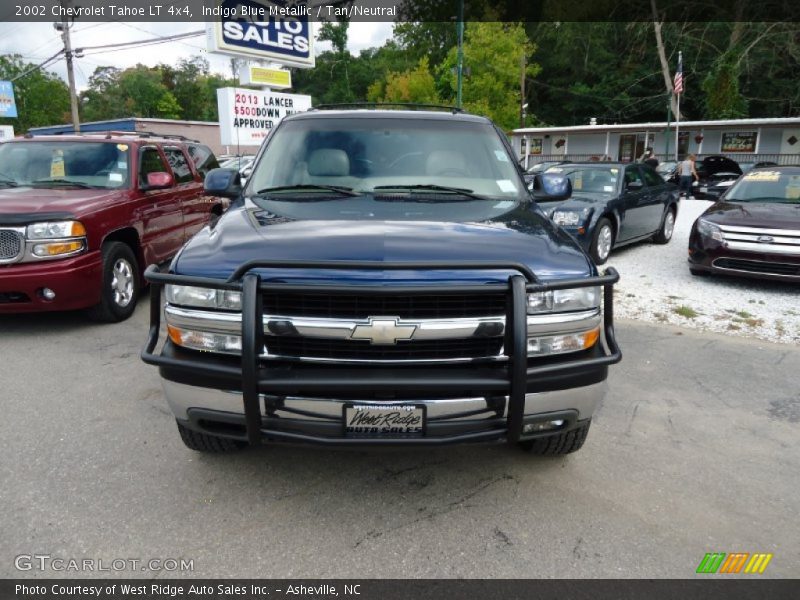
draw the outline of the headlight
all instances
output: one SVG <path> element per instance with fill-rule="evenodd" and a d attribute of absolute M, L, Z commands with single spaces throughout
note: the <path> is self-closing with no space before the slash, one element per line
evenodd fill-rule
<path fill-rule="evenodd" d="M 576 352 L 590 348 L 598 341 L 600 333 L 599 326 L 587 331 L 562 335 L 545 336 L 529 338 L 527 344 L 527 351 L 529 356 L 536 356 Z"/>
<path fill-rule="evenodd" d="M 176 327 L 168 324 L 167 328 L 169 336 L 173 343 L 183 347 L 195 350 L 231 354 L 241 354 L 241 337 L 235 335 L 189 330 Z"/>
<path fill-rule="evenodd" d="M 599 307 L 600 301 L 600 288 L 595 286 L 540 292 L 528 293 L 528 314 L 533 314 L 587 310 Z"/>
<path fill-rule="evenodd" d="M 721 229 L 713 223 L 701 218 L 697 222 L 697 230 L 700 235 L 706 237 L 722 242 L 724 241 L 724 235 Z"/>
<path fill-rule="evenodd" d="M 26 233 L 27 239 L 32 240 L 51 239 L 55 239 L 75 237 L 81 237 L 86 235 L 86 229 L 79 221 L 56 221 L 54 222 L 44 222 L 28 225 Z"/>
<path fill-rule="evenodd" d="M 555 223 L 561 226 L 574 226 L 578 225 L 584 221 L 590 209 L 584 209 L 579 211 L 565 211 L 557 210 L 553 212 L 552 219 Z"/>
<path fill-rule="evenodd" d="M 227 310 L 241 310 L 241 292 L 226 290 L 220 290 L 193 286 L 173 285 L 166 285 L 166 299 L 170 304 L 202 308 L 211 308 Z"/>
<path fill-rule="evenodd" d="M 31 252 L 37 257 L 42 258 L 49 257 L 53 257 L 71 254 L 79 252 L 84 249 L 85 245 L 83 240 L 77 240 L 75 241 L 41 243 L 33 245 Z"/>

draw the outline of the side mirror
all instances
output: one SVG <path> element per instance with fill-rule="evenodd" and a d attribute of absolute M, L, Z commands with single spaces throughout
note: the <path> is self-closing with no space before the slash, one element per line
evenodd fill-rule
<path fill-rule="evenodd" d="M 637 191 L 642 189 L 643 187 L 643 182 L 638 180 L 634 180 L 626 184 L 626 190 L 631 191 Z"/>
<path fill-rule="evenodd" d="M 241 175 L 236 169 L 230 169 L 218 168 L 209 171 L 205 177 L 204 190 L 207 195 L 234 199 L 241 195 L 242 190 Z"/>
<path fill-rule="evenodd" d="M 146 189 L 148 190 L 170 188 L 173 184 L 173 177 L 169 173 L 163 172 L 152 172 L 147 174 L 147 180 Z"/>
<path fill-rule="evenodd" d="M 533 181 L 532 190 L 534 198 L 551 201 L 565 200 L 571 197 L 572 193 L 572 186 L 570 181 L 566 176 L 555 173 L 546 173 L 536 175 Z"/>

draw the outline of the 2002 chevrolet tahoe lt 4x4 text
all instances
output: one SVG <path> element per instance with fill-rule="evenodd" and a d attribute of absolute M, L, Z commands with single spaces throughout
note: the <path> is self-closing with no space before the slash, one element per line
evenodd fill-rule
<path fill-rule="evenodd" d="M 317 109 L 285 118 L 264 143 L 244 191 L 235 172 L 219 169 L 207 174 L 206 193 L 235 199 L 230 210 L 186 244 L 164 274 L 151 266 L 146 275 L 152 285 L 151 328 L 142 359 L 159 367 L 165 393 L 185 445 L 199 451 L 225 451 L 264 441 L 306 442 L 333 445 L 438 444 L 506 439 L 543 454 L 566 454 L 582 447 L 597 403 L 604 393 L 608 366 L 621 360 L 613 329 L 612 286 L 619 276 L 610 268 L 603 276 L 572 238 L 547 219 L 527 190 L 507 139 L 488 119 L 455 112 Z M 542 187 L 552 194 L 569 195 L 569 185 L 557 176 L 543 176 Z M 165 287 L 167 339 L 160 351 L 161 289 Z"/>

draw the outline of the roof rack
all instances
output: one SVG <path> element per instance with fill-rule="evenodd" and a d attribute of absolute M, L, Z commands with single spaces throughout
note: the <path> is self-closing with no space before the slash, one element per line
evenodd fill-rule
<path fill-rule="evenodd" d="M 354 102 L 352 103 L 322 104 L 312 108 L 311 110 L 331 110 L 352 108 L 357 109 L 372 108 L 395 107 L 400 107 L 413 110 L 429 110 L 433 109 L 451 112 L 454 114 L 461 113 L 465 113 L 464 109 L 449 105 L 427 104 L 392 102 Z"/>
<path fill-rule="evenodd" d="M 200 143 L 199 140 L 188 138 L 185 136 L 177 134 L 164 134 L 147 131 L 132 131 L 110 130 L 100 130 L 96 131 L 84 131 L 77 133 L 69 131 L 61 131 L 43 135 L 72 136 L 91 136 L 89 135 L 100 136 L 105 135 L 106 139 L 110 139 L 115 136 L 124 136 L 146 138 L 151 138 L 172 139 L 190 142 Z M 35 137 L 30 131 L 25 136 Z"/>

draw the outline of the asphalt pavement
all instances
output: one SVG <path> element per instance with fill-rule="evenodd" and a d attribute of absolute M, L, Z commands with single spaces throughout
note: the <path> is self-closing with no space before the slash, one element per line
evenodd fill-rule
<path fill-rule="evenodd" d="M 122 570 L 124 577 L 437 577 L 595 577 L 690 578 L 706 552 L 766 552 L 775 554 L 763 577 L 788 577 L 800 574 L 800 451 L 800 348 L 634 321 L 618 321 L 617 329 L 625 359 L 610 371 L 609 390 L 582 451 L 564 458 L 539 458 L 503 444 L 426 449 L 339 450 L 273 445 L 231 455 L 207 456 L 183 447 L 161 391 L 156 369 L 142 363 L 137 356 L 146 334 L 148 302 L 143 300 L 131 320 L 117 325 L 91 325 L 79 314 L 0 316 L 2 399 L 0 474 L 0 577 L 114 576 L 110 573 L 15 569 L 16 556 L 37 554 L 69 560 L 184 559 L 193 560 L 193 572 Z"/>

